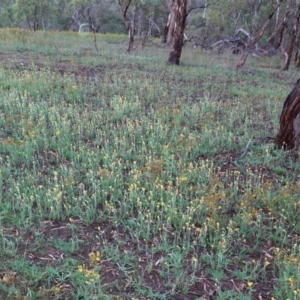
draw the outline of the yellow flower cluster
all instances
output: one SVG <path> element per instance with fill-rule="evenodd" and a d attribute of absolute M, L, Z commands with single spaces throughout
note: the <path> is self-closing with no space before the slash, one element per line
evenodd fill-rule
<path fill-rule="evenodd" d="M 96 270 L 91 270 L 87 269 L 85 265 L 79 265 L 78 268 L 78 273 L 79 273 L 85 276 L 86 280 L 86 284 L 90 284 L 94 282 L 95 281 L 100 279 L 100 275 L 99 274 L 94 271 Z"/>

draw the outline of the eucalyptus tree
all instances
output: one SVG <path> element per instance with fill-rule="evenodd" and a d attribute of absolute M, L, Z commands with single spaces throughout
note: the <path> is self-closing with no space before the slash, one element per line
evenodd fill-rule
<path fill-rule="evenodd" d="M 172 2 L 171 9 L 170 18 L 172 18 L 174 23 L 174 27 L 172 41 L 172 47 L 169 56 L 168 61 L 169 63 L 179 65 L 184 39 L 184 31 L 186 22 L 187 14 L 187 8 L 188 0 L 173 0 Z"/>
<path fill-rule="evenodd" d="M 193 10 L 198 9 L 205 9 L 207 5 L 207 1 L 198 0 L 172 0 L 170 8 L 170 12 L 167 25 L 164 32 L 165 36 L 164 41 L 172 45 L 168 61 L 171 64 L 175 64 L 179 66 L 182 49 L 184 42 L 184 32 L 186 25 L 187 18 Z"/>

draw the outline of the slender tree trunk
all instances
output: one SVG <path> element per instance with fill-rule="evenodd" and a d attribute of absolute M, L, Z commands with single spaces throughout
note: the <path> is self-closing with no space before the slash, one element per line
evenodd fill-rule
<path fill-rule="evenodd" d="M 129 41 L 128 45 L 127 52 L 129 52 L 133 49 L 134 41 L 134 20 L 131 22 L 127 20 L 127 13 L 128 9 L 131 4 L 132 0 L 128 0 L 126 5 L 124 9 L 122 7 L 121 0 L 118 0 L 119 5 L 122 11 L 122 15 L 125 26 L 128 32 L 129 37 Z"/>
<path fill-rule="evenodd" d="M 168 25 L 166 25 L 164 29 L 163 34 L 161 38 L 161 42 L 164 43 L 166 43 L 167 39 L 168 31 Z"/>
<path fill-rule="evenodd" d="M 128 45 L 127 52 L 131 52 L 133 48 L 134 42 L 134 25 L 132 24 L 131 23 L 128 29 L 129 41 Z"/>
<path fill-rule="evenodd" d="M 173 9 L 175 23 L 174 24 L 174 32 L 171 52 L 170 52 L 168 61 L 169 63 L 179 65 L 183 45 L 184 37 L 184 32 L 187 14 L 187 0 L 173 0 L 172 10 Z"/>
<path fill-rule="evenodd" d="M 205 2 L 203 11 L 203 15 L 202 16 L 204 20 L 206 17 L 206 13 L 208 4 L 208 0 L 205 0 Z"/>
<path fill-rule="evenodd" d="M 292 55 L 296 41 L 299 26 L 300 16 L 300 4 L 298 4 L 297 7 L 297 13 L 295 17 L 295 21 L 290 38 L 290 42 L 287 51 L 285 51 L 285 61 L 281 69 L 281 71 L 285 71 L 289 69 L 290 62 L 292 57 Z"/>
<path fill-rule="evenodd" d="M 36 31 L 39 29 L 38 13 L 37 11 L 38 9 L 36 5 L 35 4 L 34 13 L 34 19 L 33 26 L 33 30 Z"/>
<path fill-rule="evenodd" d="M 274 14 L 280 6 L 282 3 L 283 2 L 279 2 L 276 6 L 271 12 L 267 20 L 259 31 L 253 39 L 249 44 L 243 54 L 237 66 L 236 67 L 237 70 L 241 69 L 244 65 L 249 54 L 251 50 L 259 40 L 262 36 L 264 32 L 269 24 Z"/>
<path fill-rule="evenodd" d="M 275 26 L 274 25 L 275 30 L 278 28 L 279 22 L 280 9 L 279 7 L 276 13 L 276 17 Z M 279 0 L 277 0 L 277 4 L 279 4 Z"/>

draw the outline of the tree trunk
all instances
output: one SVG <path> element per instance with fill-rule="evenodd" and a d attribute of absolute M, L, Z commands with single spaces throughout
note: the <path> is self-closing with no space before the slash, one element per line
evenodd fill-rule
<path fill-rule="evenodd" d="M 179 65 L 183 45 L 184 37 L 184 32 L 187 14 L 187 0 L 173 0 L 172 11 L 173 9 L 174 17 L 174 32 L 171 52 L 170 52 L 168 61 L 169 63 Z"/>
<path fill-rule="evenodd" d="M 129 41 L 128 45 L 127 52 L 131 52 L 132 48 L 133 50 L 134 40 L 134 27 L 131 23 L 128 29 Z"/>
<path fill-rule="evenodd" d="M 276 15 L 276 19 L 274 29 L 275 27 L 275 30 L 278 28 L 279 22 L 280 8 L 278 8 Z M 279 0 L 277 0 L 277 5 L 279 2 Z"/>
<path fill-rule="evenodd" d="M 287 51 L 285 51 L 285 60 L 284 64 L 281 69 L 281 71 L 285 71 L 289 69 L 290 62 L 292 57 L 293 50 L 295 45 L 298 31 L 300 18 L 300 4 L 298 4 L 297 7 L 297 13 L 295 17 L 295 21 L 290 38 L 290 42 Z"/>
<path fill-rule="evenodd" d="M 168 31 L 168 25 L 166 25 L 163 31 L 163 36 L 162 34 L 161 41 L 162 43 L 166 43 L 167 39 Z"/>
<path fill-rule="evenodd" d="M 127 11 L 129 7 L 131 4 L 132 0 L 128 0 L 126 5 L 124 9 L 123 10 L 121 0 L 118 0 L 119 5 L 122 11 L 122 15 L 125 26 L 128 32 L 129 37 L 129 41 L 128 45 L 127 52 L 129 52 L 133 49 L 134 41 L 134 20 L 131 22 L 127 20 Z"/>
<path fill-rule="evenodd" d="M 172 44 L 173 40 L 175 25 L 175 10 L 174 1 L 171 10 L 171 12 L 169 16 L 167 27 L 168 29 L 166 43 L 170 45 Z"/>
<path fill-rule="evenodd" d="M 275 140 L 275 143 L 280 147 L 289 150 L 293 149 L 297 151 L 299 144 L 299 134 L 300 130 L 299 125 L 300 125 L 299 121 L 300 105 L 300 79 L 292 91 L 285 100 L 280 118 L 280 126 L 279 131 Z"/>
<path fill-rule="evenodd" d="M 34 13 L 34 17 L 33 26 L 33 30 L 36 31 L 39 29 L 38 13 L 38 9 L 36 5 L 35 4 Z"/>
<path fill-rule="evenodd" d="M 175 22 L 175 7 L 176 1 L 173 0 L 173 1 L 170 7 L 170 12 L 169 14 L 167 23 L 164 29 L 163 35 L 161 41 L 163 42 L 161 43 L 166 43 L 170 45 L 172 44 L 174 32 Z"/>

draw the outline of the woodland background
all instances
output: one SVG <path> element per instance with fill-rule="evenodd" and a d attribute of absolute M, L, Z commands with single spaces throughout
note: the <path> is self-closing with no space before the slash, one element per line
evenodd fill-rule
<path fill-rule="evenodd" d="M 126 33 L 121 13 L 122 6 L 131 2 L 127 18 L 135 22 L 135 34 L 139 36 L 149 34 L 153 37 L 161 36 L 168 20 L 168 15 L 173 1 L 167 0 L 138 0 L 130 1 L 100 0 L 94 1 L 86 0 L 4 0 L 0 4 L 0 27 L 18 27 L 36 30 L 56 30 L 93 31 L 104 33 Z M 279 22 L 285 15 L 287 5 L 291 8 L 287 13 L 291 22 L 297 1 L 284 1 L 275 0 L 271 1 L 255 0 L 189 0 L 187 9 L 188 13 L 186 32 L 187 38 L 197 35 L 203 46 L 208 46 L 215 41 L 228 35 L 233 36 L 240 28 L 253 35 L 258 31 L 267 19 L 272 7 L 283 1 L 282 8 L 276 12 L 276 16 L 267 30 L 269 37 L 272 33 L 274 28 L 278 28 Z M 287 22 L 286 27 L 292 25 Z M 266 38 L 263 42 L 267 42 Z"/>
<path fill-rule="evenodd" d="M 275 0 L 271 1 L 251 0 L 216 1 L 212 0 L 154 0 L 150 1 L 138 0 L 100 0 L 96 1 L 86 0 L 28 0 L 4 0 L 0 6 L 0 27 L 15 27 L 28 28 L 34 30 L 57 30 L 90 31 L 96 33 L 128 33 L 130 37 L 128 51 L 133 50 L 133 39 L 135 35 L 144 40 L 143 44 L 151 37 L 161 37 L 162 43 L 170 44 L 179 38 L 179 44 L 172 46 L 178 53 L 175 63 L 179 65 L 182 43 L 182 35 L 184 35 L 184 42 L 191 42 L 192 46 L 213 49 L 217 47 L 218 52 L 222 53 L 225 48 L 229 48 L 232 54 L 244 53 L 237 68 L 242 68 L 249 53 L 261 56 L 279 55 L 286 58 L 281 70 L 287 70 L 294 53 L 297 68 L 300 64 L 298 52 L 300 41 L 298 33 L 300 14 L 300 5 L 298 0 Z M 170 57 L 169 62 L 174 63 Z M 175 33 L 177 29 L 177 38 Z"/>

